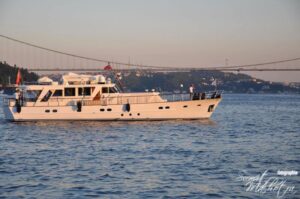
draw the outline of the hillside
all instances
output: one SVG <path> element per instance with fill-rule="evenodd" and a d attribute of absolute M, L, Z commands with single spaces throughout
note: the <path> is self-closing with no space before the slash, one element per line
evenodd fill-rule
<path fill-rule="evenodd" d="M 133 91 L 140 91 L 155 89 L 161 91 L 166 91 L 170 92 L 175 91 L 181 91 L 180 84 L 183 84 L 183 90 L 187 91 L 190 84 L 194 84 L 194 85 L 198 91 L 210 91 L 216 88 L 212 84 L 215 78 L 217 81 L 217 89 L 223 90 L 227 92 L 238 93 L 300 93 L 300 89 L 299 85 L 285 85 L 282 83 L 272 82 L 256 79 L 248 75 L 244 74 L 225 73 L 218 71 L 204 71 L 197 70 L 189 72 L 180 72 L 158 73 L 129 73 L 124 75 L 123 82 L 127 89 Z"/>
<path fill-rule="evenodd" d="M 0 62 L 0 84 L 4 86 L 9 84 L 9 80 L 13 85 L 16 81 L 16 79 L 17 73 L 19 68 L 16 66 L 12 66 L 8 65 L 5 61 L 4 63 Z M 34 73 L 30 72 L 26 69 L 21 68 L 22 81 L 29 82 L 35 81 L 38 79 L 38 75 Z"/>
<path fill-rule="evenodd" d="M 286 85 L 282 83 L 265 81 L 264 80 L 256 79 L 246 74 L 234 73 L 226 73 L 219 71 L 205 71 L 196 70 L 188 72 L 149 72 L 143 71 L 127 72 L 123 72 L 121 82 L 127 91 L 139 92 L 154 89 L 158 91 L 173 92 L 187 91 L 189 86 L 193 83 L 197 91 L 210 91 L 216 88 L 211 84 L 216 78 L 217 82 L 217 89 L 226 91 L 228 93 L 300 93 L 300 84 L 292 84 Z M 4 86 L 8 84 L 10 76 L 10 83 L 15 83 L 18 67 L 16 66 L 9 66 L 8 64 L 0 62 L 0 84 Z M 36 73 L 30 72 L 26 69 L 21 69 L 23 81 L 28 82 L 36 81 L 39 77 Z M 54 79 L 59 80 L 61 75 L 49 75 Z M 179 87 L 183 83 L 183 88 Z"/>

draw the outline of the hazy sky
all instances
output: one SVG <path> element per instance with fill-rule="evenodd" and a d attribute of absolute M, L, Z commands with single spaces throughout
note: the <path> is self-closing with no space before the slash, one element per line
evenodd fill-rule
<path fill-rule="evenodd" d="M 54 0 L 0 0 L 0 34 L 6 35 L 43 46 L 86 56 L 128 62 L 129 56 L 132 63 L 143 64 L 164 65 L 182 67 L 220 66 L 225 64 L 225 58 L 229 60 L 229 65 L 244 64 L 300 57 L 300 0 L 294 0 L 171 0 Z M 259 77 L 271 80 L 284 81 L 300 81 L 300 72 L 295 73 L 260 73 Z M 296 65 L 300 66 L 300 60 Z"/>

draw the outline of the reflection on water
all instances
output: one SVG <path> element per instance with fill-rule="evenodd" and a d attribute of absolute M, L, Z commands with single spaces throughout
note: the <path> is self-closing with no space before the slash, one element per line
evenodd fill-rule
<path fill-rule="evenodd" d="M 83 127 L 83 126 L 91 128 L 107 128 L 125 126 L 131 126 L 129 125 L 137 126 L 141 126 L 150 125 L 154 126 L 167 125 L 204 125 L 212 126 L 217 125 L 217 123 L 211 119 L 183 120 L 179 119 L 181 120 L 177 120 L 155 121 L 42 121 L 18 122 L 14 122 L 15 125 L 20 126 L 26 126 L 53 127 L 74 128 Z M 3 123 L 8 123 L 8 121 L 2 120 Z"/>
<path fill-rule="evenodd" d="M 254 192 L 247 192 L 242 182 L 237 180 L 241 171 L 246 171 L 250 175 L 257 175 L 262 173 L 267 169 L 270 174 L 276 174 L 277 170 L 299 170 L 300 150 L 300 96 L 276 95 L 225 95 L 212 118 L 208 120 L 172 120 L 168 121 L 114 122 L 85 121 L 25 122 L 8 122 L 3 119 L 2 109 L 0 107 L 0 197 L 75 198 L 95 197 L 100 198 L 179 198 L 276 198 L 276 194 L 272 193 L 259 194 Z M 286 177 L 287 182 L 299 189 L 299 176 Z M 298 197 L 299 192 L 286 198 Z"/>

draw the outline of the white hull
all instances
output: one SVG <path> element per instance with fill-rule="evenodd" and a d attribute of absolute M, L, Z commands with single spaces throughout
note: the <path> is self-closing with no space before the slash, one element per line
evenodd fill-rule
<path fill-rule="evenodd" d="M 185 101 L 165 102 L 138 104 L 130 104 L 130 111 L 126 111 L 124 104 L 110 105 L 102 106 L 104 105 L 96 105 L 82 106 L 81 112 L 78 113 L 77 106 L 26 106 L 22 107 L 20 113 L 17 112 L 17 108 L 14 106 L 4 106 L 4 113 L 7 119 L 13 121 L 27 121 L 50 120 L 97 120 L 101 121 L 114 120 L 159 120 L 182 119 L 194 119 L 209 118 L 221 100 L 221 98 L 217 98 L 213 99 L 195 100 Z"/>

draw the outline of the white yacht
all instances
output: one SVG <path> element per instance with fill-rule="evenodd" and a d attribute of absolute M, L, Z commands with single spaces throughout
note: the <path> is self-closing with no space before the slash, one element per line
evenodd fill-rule
<path fill-rule="evenodd" d="M 101 75 L 93 76 L 70 73 L 63 76 L 59 82 L 55 82 L 51 79 L 46 77 L 39 79 L 38 83 L 33 85 L 20 85 L 14 97 L 6 97 L 3 104 L 5 117 L 7 120 L 16 121 L 58 120 L 153 120 L 186 119 L 192 119 L 209 118 L 221 100 L 221 92 L 216 91 L 209 93 L 196 93 L 192 97 L 180 94 L 164 96 L 158 92 L 126 93 L 120 92 L 117 86 L 108 79 Z"/>

